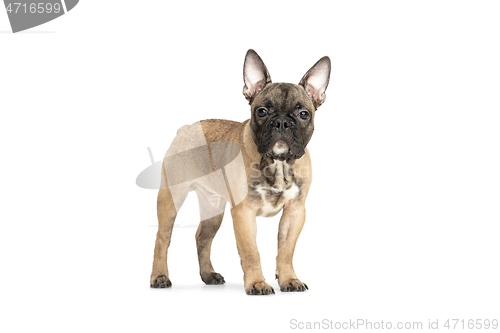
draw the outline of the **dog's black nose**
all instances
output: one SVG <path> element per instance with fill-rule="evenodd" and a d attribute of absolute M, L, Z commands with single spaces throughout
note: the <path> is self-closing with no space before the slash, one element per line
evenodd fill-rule
<path fill-rule="evenodd" d="M 272 125 L 273 127 L 279 130 L 284 130 L 290 127 L 291 126 L 291 122 L 285 118 L 276 118 L 278 119 L 274 119 Z"/>

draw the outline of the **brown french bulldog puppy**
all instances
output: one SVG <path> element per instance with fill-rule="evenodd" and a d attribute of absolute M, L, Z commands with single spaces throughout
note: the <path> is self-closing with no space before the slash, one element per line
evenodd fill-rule
<path fill-rule="evenodd" d="M 311 162 L 309 153 L 306 147 L 313 133 L 315 112 L 325 100 L 325 91 L 328 85 L 331 66 L 329 57 L 322 57 L 303 77 L 298 85 L 287 83 L 272 83 L 267 67 L 255 51 L 249 50 L 246 55 L 243 74 L 245 84 L 243 92 L 251 107 L 251 118 L 243 123 L 217 119 L 205 120 L 181 128 L 165 156 L 162 168 L 162 181 L 158 196 L 157 207 L 159 226 L 155 246 L 153 267 L 150 283 L 151 288 L 166 288 L 171 287 L 167 265 L 167 253 L 176 216 L 189 191 L 195 191 L 199 201 L 201 221 L 196 233 L 196 239 L 201 279 L 207 284 L 224 284 L 224 278 L 214 271 L 210 258 L 211 243 L 221 224 L 226 203 L 230 203 L 237 246 L 244 275 L 244 288 L 248 295 L 263 295 L 274 294 L 274 289 L 266 282 L 262 273 L 259 254 L 256 242 L 256 216 L 273 216 L 283 209 L 278 232 L 278 249 L 276 275 L 281 291 L 306 291 L 308 286 L 296 277 L 292 264 L 295 245 L 305 220 L 305 202 L 311 182 Z"/>

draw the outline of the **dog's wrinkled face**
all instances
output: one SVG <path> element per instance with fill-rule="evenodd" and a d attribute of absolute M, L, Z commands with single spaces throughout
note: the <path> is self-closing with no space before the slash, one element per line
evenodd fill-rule
<path fill-rule="evenodd" d="M 328 57 L 321 58 L 304 76 L 298 85 L 287 83 L 271 83 L 271 79 L 266 67 L 255 51 L 249 50 L 245 59 L 244 72 L 245 86 L 243 92 L 250 103 L 252 112 L 250 122 L 253 138 L 260 154 L 273 159 L 292 161 L 301 157 L 305 152 L 305 148 L 311 138 L 314 128 L 314 120 L 315 110 L 325 101 L 325 91 L 328 84 L 330 72 L 330 61 Z"/>
<path fill-rule="evenodd" d="M 254 139 L 260 154 L 275 159 L 281 160 L 298 159 L 305 153 L 304 149 L 311 137 L 314 129 L 314 125 L 313 121 L 315 109 L 313 104 L 302 87 L 296 85 L 284 83 L 272 83 L 267 85 L 256 97 L 251 104 L 252 115 L 251 116 L 251 126 Z"/>

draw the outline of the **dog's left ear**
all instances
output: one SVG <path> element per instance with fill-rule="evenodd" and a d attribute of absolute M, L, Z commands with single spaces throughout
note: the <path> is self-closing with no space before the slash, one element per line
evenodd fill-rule
<path fill-rule="evenodd" d="M 258 54 L 253 50 L 249 49 L 246 54 L 243 73 L 245 85 L 243 89 L 243 93 L 246 99 L 251 102 L 256 94 L 257 94 L 263 89 L 266 84 L 271 82 L 271 78 L 267 69 L 264 63 Z"/>
<path fill-rule="evenodd" d="M 300 81 L 299 85 L 303 86 L 305 90 L 308 95 L 312 100 L 316 109 L 325 101 L 326 97 L 325 92 L 329 82 L 331 67 L 331 62 L 329 57 L 325 56 L 318 61 L 314 66 L 310 68 Z"/>

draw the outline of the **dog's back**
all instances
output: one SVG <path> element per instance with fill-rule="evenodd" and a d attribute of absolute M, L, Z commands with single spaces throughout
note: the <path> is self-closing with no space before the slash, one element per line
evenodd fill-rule
<path fill-rule="evenodd" d="M 242 201 L 248 192 L 246 185 L 246 174 L 240 148 L 235 142 L 235 135 L 239 135 L 238 127 L 242 127 L 242 123 L 226 120 L 209 119 L 181 127 L 173 141 L 164 158 L 162 170 L 162 188 L 170 191 L 176 211 L 180 209 L 189 192 L 194 190 L 198 196 L 200 207 L 201 220 L 220 214 L 224 209 L 225 203 L 229 202 L 233 206 Z"/>

